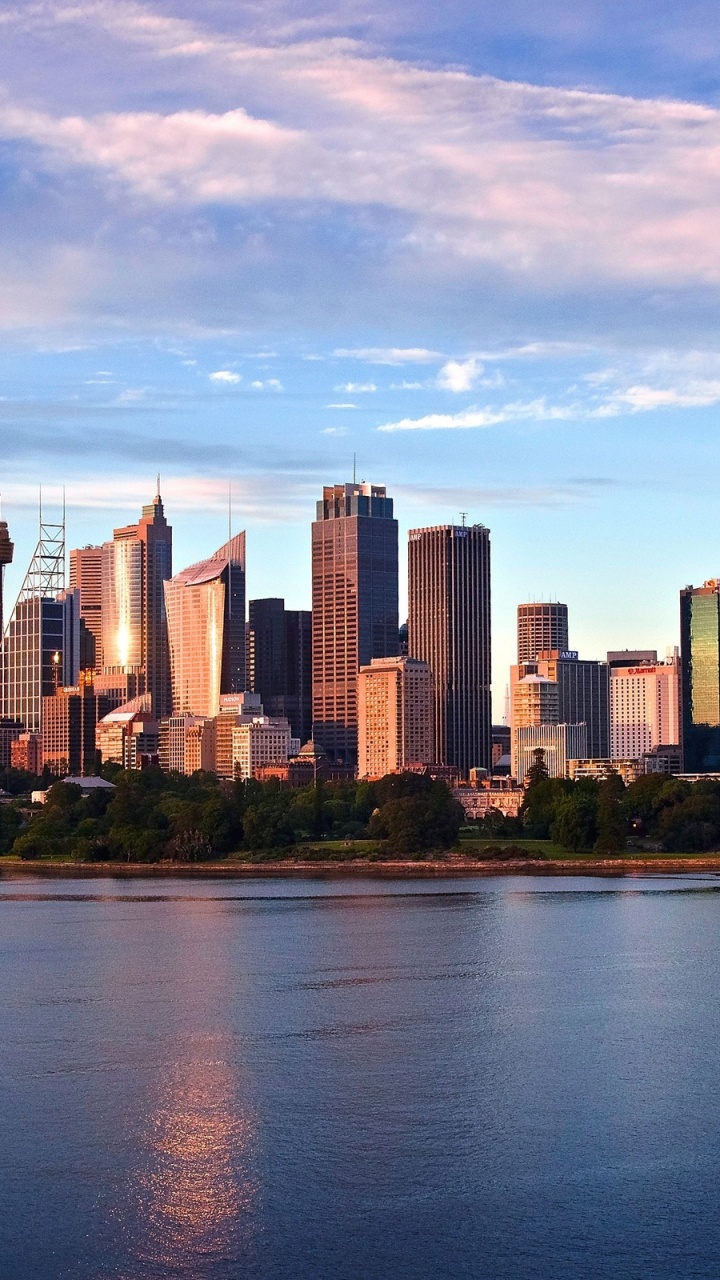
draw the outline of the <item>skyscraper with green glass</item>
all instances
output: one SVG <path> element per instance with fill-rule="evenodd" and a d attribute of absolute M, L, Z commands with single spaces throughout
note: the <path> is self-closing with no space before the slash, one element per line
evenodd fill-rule
<path fill-rule="evenodd" d="M 681 648 L 682 738 L 685 771 L 692 773 L 720 771 L 720 579 L 710 579 L 701 588 L 687 587 L 680 593 Z"/>

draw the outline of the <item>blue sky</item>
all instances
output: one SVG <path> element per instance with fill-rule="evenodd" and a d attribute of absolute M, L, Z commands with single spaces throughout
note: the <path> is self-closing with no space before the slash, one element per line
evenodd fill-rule
<path fill-rule="evenodd" d="M 359 476 L 389 486 L 404 535 L 408 527 L 467 517 L 490 525 L 493 543 L 496 710 L 513 654 L 515 605 L 526 598 L 560 597 L 570 604 L 571 642 L 589 657 L 613 648 L 677 643 L 677 589 L 720 573 L 716 488 L 720 394 L 720 111 L 719 94 L 720 12 L 708 3 L 620 2 L 437 4 L 272 2 L 48 3 L 0 10 L 0 489 L 17 547 L 7 595 L 18 587 L 35 538 L 37 486 L 42 481 L 48 510 L 66 484 L 70 545 L 101 540 L 149 499 L 159 469 L 180 567 L 212 550 L 226 535 L 228 485 L 232 486 L 236 528 L 247 527 L 250 594 L 283 594 L 295 608 L 309 602 L 309 525 L 321 484 L 350 479 L 355 452 Z"/>

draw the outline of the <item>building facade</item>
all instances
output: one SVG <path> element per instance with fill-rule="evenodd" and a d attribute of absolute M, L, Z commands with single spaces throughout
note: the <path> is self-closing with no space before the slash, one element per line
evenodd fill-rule
<path fill-rule="evenodd" d="M 520 604 L 517 609 L 517 659 L 518 663 L 535 661 L 539 652 L 544 651 L 568 652 L 568 608 L 566 604 L 554 602 Z"/>
<path fill-rule="evenodd" d="M 111 710 L 105 699 L 97 697 L 91 681 L 83 681 L 76 686 L 60 688 L 54 695 L 43 700 L 42 730 L 42 751 L 44 767 L 59 775 L 72 774 L 88 775 L 94 772 L 97 760 L 96 741 L 96 723 Z"/>
<path fill-rule="evenodd" d="M 18 769 L 26 771 L 35 776 L 39 776 L 43 770 L 42 745 L 42 735 L 37 732 L 22 732 L 11 742 L 10 751 L 10 762 L 12 767 Z"/>
<path fill-rule="evenodd" d="M 215 770 L 215 718 L 209 718 L 180 714 L 171 717 L 160 725 L 161 743 L 160 747 L 161 767 L 167 770 L 184 774 L 190 776 L 198 771 L 211 772 Z"/>
<path fill-rule="evenodd" d="M 466 776 L 473 767 L 491 768 L 491 628 L 490 531 L 482 525 L 466 526 L 447 525 L 410 530 L 409 539 L 409 598 L 408 655 L 427 663 L 432 673 L 434 689 L 435 758 L 438 763 L 454 767 Z"/>
<path fill-rule="evenodd" d="M 587 738 L 585 724 L 545 724 L 537 726 L 527 726 L 516 730 L 516 776 L 518 783 L 524 784 L 529 771 L 535 763 L 535 752 L 540 748 L 544 753 L 544 763 L 550 777 L 568 777 L 569 761 L 587 758 L 586 742 Z"/>
<path fill-rule="evenodd" d="M 357 762 L 357 680 L 359 669 L 374 658 L 398 655 L 398 526 L 393 514 L 393 502 L 384 487 L 363 483 L 325 486 L 312 529 L 312 665 L 313 737 L 334 761 L 350 763 Z"/>
<path fill-rule="evenodd" d="M 240 532 L 211 557 L 182 571 L 164 584 L 170 659 L 173 715 L 188 714 L 208 718 L 218 715 L 221 695 L 243 692 L 246 673 L 245 637 L 245 534 Z"/>
<path fill-rule="evenodd" d="M 79 611 L 83 626 L 80 639 L 81 643 L 79 658 L 80 670 L 101 672 L 103 668 L 102 647 L 102 585 L 103 547 L 89 545 L 82 548 L 72 549 L 69 554 L 69 588 L 79 592 Z"/>
<path fill-rule="evenodd" d="M 709 579 L 700 588 L 686 587 L 680 594 L 682 720 L 682 741 L 685 773 L 720 772 L 720 579 Z"/>
<path fill-rule="evenodd" d="M 143 506 L 140 520 L 136 524 L 115 529 L 112 542 L 104 543 L 102 562 L 102 635 L 103 669 L 104 674 L 137 674 L 144 692 L 150 693 L 155 716 L 168 716 L 171 710 L 170 663 L 164 593 L 164 584 L 172 575 L 172 529 L 166 521 L 162 500 L 159 491 L 153 502 Z"/>
<path fill-rule="evenodd" d="M 292 736 L 306 742 L 312 735 L 312 611 L 286 610 L 283 598 L 267 598 L 250 601 L 248 636 L 248 688 L 259 695 L 267 714 L 286 718 L 290 721 Z"/>
<path fill-rule="evenodd" d="M 242 717 L 240 722 L 232 728 L 232 777 L 245 780 L 255 776 L 255 771 L 272 764 L 286 764 L 291 754 L 291 736 L 289 723 L 285 718 L 262 716 L 248 718 Z"/>
<path fill-rule="evenodd" d="M 432 675 L 428 663 L 407 657 L 373 659 L 368 666 L 361 667 L 358 678 L 359 741 L 358 776 L 378 779 L 388 774 L 402 771 L 411 763 L 434 763 L 434 700 Z"/>
<path fill-rule="evenodd" d="M 680 745 L 679 653 L 675 651 L 664 663 L 612 667 L 611 672 L 611 758 L 616 759 L 639 759 L 662 745 Z"/>

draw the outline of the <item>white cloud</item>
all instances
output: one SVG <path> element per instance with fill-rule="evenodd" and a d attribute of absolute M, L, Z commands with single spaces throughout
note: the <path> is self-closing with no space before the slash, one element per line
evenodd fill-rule
<path fill-rule="evenodd" d="M 209 378 L 212 382 L 231 384 L 237 384 L 242 380 L 240 375 L 235 372 L 227 370 L 219 370 L 210 373 Z"/>
<path fill-rule="evenodd" d="M 351 394 L 373 393 L 377 391 L 377 386 L 373 383 L 360 383 L 348 382 L 334 387 L 336 391 L 344 392 Z"/>
<path fill-rule="evenodd" d="M 358 349 L 336 349 L 332 354 L 337 357 L 352 358 L 375 364 L 388 365 L 401 365 L 405 363 L 432 363 L 443 358 L 440 353 L 423 348 L 360 348 Z"/>
<path fill-rule="evenodd" d="M 343 410 L 353 410 L 358 407 L 353 403 L 334 403 L 326 405 L 326 409 Z"/>
<path fill-rule="evenodd" d="M 331 436 L 346 436 L 349 430 L 345 427 L 328 427 L 321 430 L 320 434 Z"/>
<path fill-rule="evenodd" d="M 264 380 L 253 380 L 250 385 L 253 389 L 260 390 L 269 390 L 279 392 L 284 389 L 281 381 L 275 378 Z"/>
<path fill-rule="evenodd" d="M 482 428 L 498 424 L 506 420 L 506 415 L 502 412 L 495 412 L 490 410 L 470 409 L 454 414 L 432 413 L 416 419 L 404 419 L 379 426 L 376 430 L 387 433 L 414 430 L 437 430 Z"/>
<path fill-rule="evenodd" d="M 437 387 L 456 393 L 468 391 L 472 389 L 482 374 L 483 366 L 476 357 L 470 357 L 463 361 L 449 360 L 440 370 L 437 377 Z"/>

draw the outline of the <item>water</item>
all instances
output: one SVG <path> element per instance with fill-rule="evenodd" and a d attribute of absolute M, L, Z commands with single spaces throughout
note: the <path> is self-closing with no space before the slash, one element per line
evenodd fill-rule
<path fill-rule="evenodd" d="M 24 877 L 0 880 L 0 1100 L 0 1274 L 4 1280 L 195 1278 L 202 1280 L 387 1280 L 475 1277 L 491 1280 L 680 1280 L 717 1275 L 720 1250 L 720 882 L 710 877 L 626 879 L 300 880 L 54 880 Z"/>

